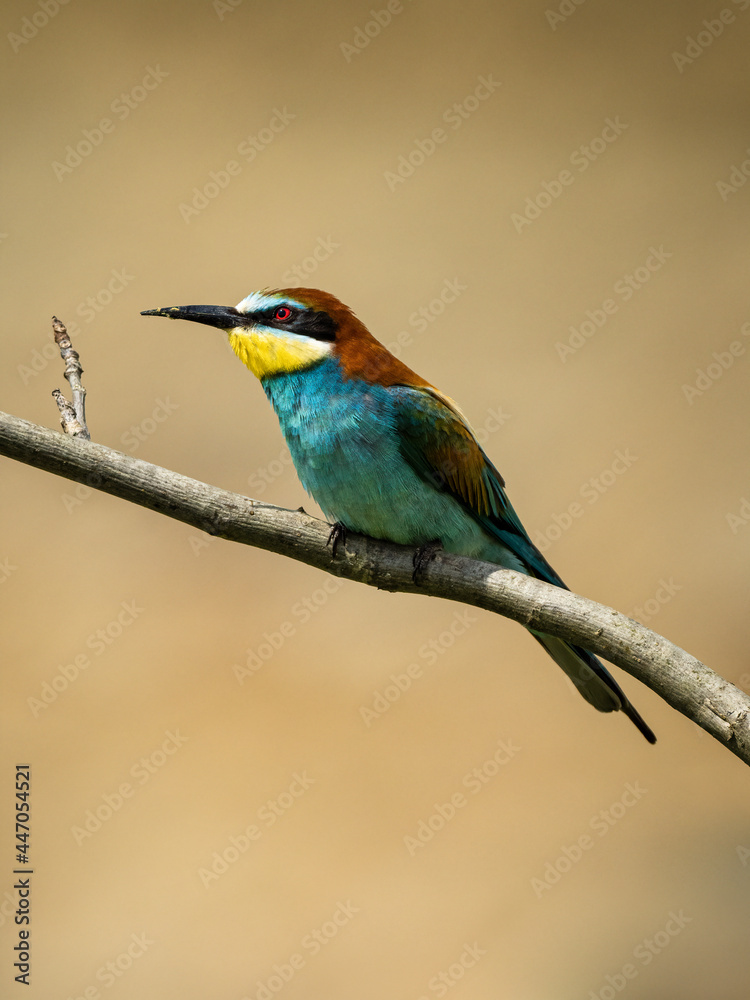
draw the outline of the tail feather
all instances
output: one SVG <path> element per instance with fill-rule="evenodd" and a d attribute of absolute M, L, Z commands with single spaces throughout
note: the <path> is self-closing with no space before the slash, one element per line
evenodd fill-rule
<path fill-rule="evenodd" d="M 488 549 L 483 558 L 509 566 L 564 589 L 569 589 L 529 537 L 505 493 L 502 479 L 486 457 L 485 475 L 496 503 L 492 514 L 479 515 L 470 504 L 467 508 L 488 534 L 501 543 L 503 551 Z M 587 701 L 601 712 L 622 711 L 638 729 L 649 743 L 656 743 L 656 737 L 603 664 L 588 650 L 549 635 L 529 630 L 565 672 Z M 508 561 L 509 552 L 514 557 L 516 565 Z"/>
<path fill-rule="evenodd" d="M 656 743 L 656 738 L 653 732 L 630 702 L 625 694 L 609 672 L 597 658 L 589 651 L 558 638 L 529 630 L 567 675 L 587 702 L 602 712 L 622 711 L 638 729 L 649 743 Z"/>

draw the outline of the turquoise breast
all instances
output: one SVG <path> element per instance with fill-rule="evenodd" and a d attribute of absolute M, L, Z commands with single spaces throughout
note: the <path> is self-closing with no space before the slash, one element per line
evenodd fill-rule
<path fill-rule="evenodd" d="M 331 522 L 339 521 L 352 531 L 415 546 L 440 539 L 447 550 L 503 563 L 516 561 L 479 526 L 454 499 L 422 480 L 402 456 L 395 426 L 397 407 L 408 404 L 409 389 L 389 388 L 343 377 L 335 359 L 326 359 L 311 368 L 287 374 L 276 375 L 263 380 L 263 386 L 277 414 L 298 475 L 306 491 L 311 494 Z"/>

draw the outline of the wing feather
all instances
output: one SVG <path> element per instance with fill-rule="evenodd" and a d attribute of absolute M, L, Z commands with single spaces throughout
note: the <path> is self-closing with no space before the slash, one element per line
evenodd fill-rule
<path fill-rule="evenodd" d="M 399 406 L 397 423 L 402 455 L 421 478 L 454 497 L 481 526 L 522 560 L 532 575 L 563 587 L 564 583 L 531 541 L 506 495 L 502 476 L 484 452 L 468 422 L 458 407 L 451 399 L 432 387 L 399 386 L 394 388 L 408 391 L 408 405 Z"/>

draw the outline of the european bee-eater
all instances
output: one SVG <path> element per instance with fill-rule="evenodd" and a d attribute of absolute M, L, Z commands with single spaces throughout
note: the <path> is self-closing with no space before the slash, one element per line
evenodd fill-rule
<path fill-rule="evenodd" d="M 506 496 L 503 478 L 486 455 L 457 404 L 391 354 L 339 300 L 324 291 L 303 288 L 253 292 L 234 307 L 195 305 L 150 310 L 142 314 L 201 322 L 226 332 L 235 355 L 258 377 L 275 410 L 301 482 L 336 528 L 415 547 L 420 551 L 437 543 L 450 552 L 494 563 L 565 588 L 564 583 L 530 539 Z M 604 665 L 589 651 L 555 637 L 531 631 L 591 705 L 603 712 L 623 711 L 651 744 L 656 738 Z"/>

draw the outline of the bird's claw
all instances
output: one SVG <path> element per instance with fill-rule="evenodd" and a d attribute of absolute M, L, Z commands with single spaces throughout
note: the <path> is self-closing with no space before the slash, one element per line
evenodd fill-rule
<path fill-rule="evenodd" d="M 338 545 L 341 541 L 345 548 L 347 537 L 347 528 L 342 522 L 336 522 L 332 525 L 326 545 L 332 545 L 332 559 L 335 559 Z"/>
<path fill-rule="evenodd" d="M 442 544 L 439 539 L 427 543 L 416 549 L 413 558 L 413 564 L 414 568 L 412 578 L 415 585 L 419 585 L 419 577 L 426 569 L 428 565 L 442 549 Z"/>

